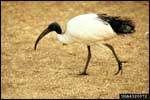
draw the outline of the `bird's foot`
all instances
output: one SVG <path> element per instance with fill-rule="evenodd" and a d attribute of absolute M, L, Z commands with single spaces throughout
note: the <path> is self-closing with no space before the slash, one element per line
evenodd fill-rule
<path fill-rule="evenodd" d="M 122 63 L 127 63 L 127 61 L 118 61 L 118 70 L 115 74 L 115 75 L 119 74 L 120 70 L 122 75 Z"/>
<path fill-rule="evenodd" d="M 85 72 L 83 72 L 78 75 L 89 75 Z"/>

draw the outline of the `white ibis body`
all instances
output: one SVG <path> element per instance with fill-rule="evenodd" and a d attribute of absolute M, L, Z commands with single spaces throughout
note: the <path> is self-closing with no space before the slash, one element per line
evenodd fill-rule
<path fill-rule="evenodd" d="M 87 75 L 87 68 L 90 61 L 91 55 L 90 43 L 93 43 L 97 41 L 102 41 L 107 39 L 111 39 L 114 35 L 115 36 L 123 34 L 127 34 L 135 32 L 135 27 L 132 21 L 128 19 L 124 19 L 119 17 L 108 16 L 105 14 L 95 14 L 91 13 L 93 14 L 85 14 L 77 16 L 71 19 L 67 24 L 66 30 L 63 33 L 59 24 L 56 22 L 51 23 L 40 35 L 37 39 L 34 47 L 35 51 L 38 43 L 46 34 L 52 31 L 54 31 L 57 33 L 57 37 L 59 41 L 63 44 L 68 44 L 72 43 L 77 42 L 83 43 L 87 45 L 88 53 L 87 61 L 83 72 L 79 75 Z M 107 43 L 103 44 L 108 47 L 113 53 L 116 60 L 118 64 L 118 71 L 114 74 L 118 74 L 121 70 L 122 72 L 122 65 L 123 61 L 120 61 L 117 56 L 113 47 L 109 44 L 105 44 Z"/>

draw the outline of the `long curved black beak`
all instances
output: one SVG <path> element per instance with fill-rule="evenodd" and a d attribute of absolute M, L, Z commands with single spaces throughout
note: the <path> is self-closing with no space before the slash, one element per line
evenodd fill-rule
<path fill-rule="evenodd" d="M 39 36 L 36 41 L 34 46 L 34 50 L 36 50 L 37 45 L 40 40 L 48 33 L 51 31 L 47 28 L 39 35 Z"/>

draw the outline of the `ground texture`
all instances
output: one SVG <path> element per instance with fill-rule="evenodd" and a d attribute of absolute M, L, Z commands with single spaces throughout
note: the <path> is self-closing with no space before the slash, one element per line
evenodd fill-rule
<path fill-rule="evenodd" d="M 33 1 L 27 2 L 7 2 L 1 2 L 1 40 L 1 51 L 2 59 L 1 66 L 1 76 L 2 98 L 102 98 L 119 98 L 119 94 L 124 93 L 148 93 L 149 88 L 148 84 L 149 80 L 149 35 L 145 32 L 148 32 L 149 20 L 149 6 L 148 2 L 137 2 L 127 1 L 123 2 L 103 1 L 102 2 L 98 1 L 90 2 L 91 1 L 81 2 L 83 1 L 77 2 L 73 1 L 65 2 L 66 1 L 58 2 L 44 2 L 39 1 L 37 2 Z M 136 31 L 134 34 L 126 36 L 119 36 L 108 41 L 107 42 L 113 45 L 120 59 L 122 60 L 129 61 L 123 65 L 123 74 L 115 75 L 117 68 L 117 64 L 113 56 L 111 51 L 107 48 L 101 47 L 94 45 L 91 47 L 92 51 L 92 58 L 88 70 L 89 76 L 81 76 L 77 75 L 83 70 L 86 61 L 87 55 L 87 49 L 85 45 L 76 43 L 70 45 L 64 46 L 57 41 L 56 35 L 54 32 L 48 35 L 40 42 L 38 46 L 37 51 L 34 51 L 34 43 L 38 36 L 51 22 L 56 21 L 62 26 L 63 30 L 65 30 L 66 24 L 69 19 L 77 15 L 85 13 L 105 13 L 109 15 L 119 16 L 131 18 L 135 23 L 136 27 Z"/>

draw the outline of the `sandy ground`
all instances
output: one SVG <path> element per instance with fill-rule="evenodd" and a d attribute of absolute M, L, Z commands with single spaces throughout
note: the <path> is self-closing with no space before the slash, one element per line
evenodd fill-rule
<path fill-rule="evenodd" d="M 128 2 L 96 1 L 92 2 L 88 1 L 84 2 L 78 2 L 72 1 L 68 2 L 62 1 L 64 2 L 39 2 L 2 2 L 1 7 L 1 18 L 1 35 L 2 39 L 1 42 L 2 50 L 1 55 L 2 53 L 1 81 L 1 88 L 2 98 L 71 98 L 119 98 L 119 93 L 148 93 L 149 89 L 149 51 L 149 39 L 148 34 L 144 34 L 149 30 L 149 13 L 149 6 L 148 2 Z M 87 49 L 85 45 L 76 43 L 71 45 L 63 46 L 57 40 L 56 35 L 54 32 L 50 35 L 48 35 L 39 43 L 37 51 L 34 51 L 34 45 L 35 41 L 38 36 L 51 22 L 56 21 L 61 25 L 63 30 L 65 30 L 66 24 L 69 19 L 77 15 L 85 13 L 92 13 L 105 13 L 111 15 L 117 16 L 128 17 L 132 19 L 135 23 L 136 27 L 136 31 L 133 35 L 123 36 L 119 36 L 108 41 L 107 42 L 113 45 L 120 59 L 123 60 L 128 61 L 128 63 L 123 64 L 123 73 L 116 76 L 114 75 L 117 70 L 117 64 L 114 57 L 109 49 L 97 46 L 92 46 L 92 58 L 88 70 L 89 76 L 81 76 L 77 75 L 83 70 L 86 61 L 87 55 Z"/>

